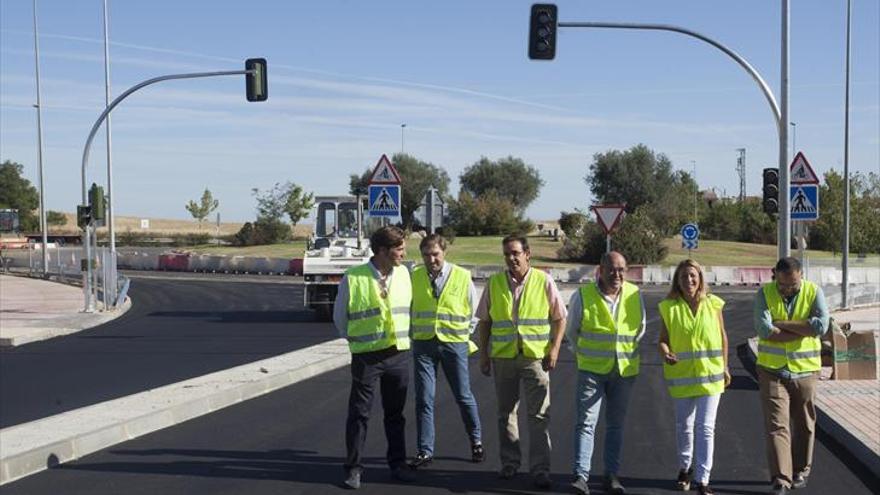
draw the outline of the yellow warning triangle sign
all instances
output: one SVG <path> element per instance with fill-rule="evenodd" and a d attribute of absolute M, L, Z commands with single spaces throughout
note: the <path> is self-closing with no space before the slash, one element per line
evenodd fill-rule
<path fill-rule="evenodd" d="M 789 176 L 791 184 L 818 184 L 819 180 L 817 176 L 802 152 L 798 152 L 795 157 L 790 166 L 790 172 Z"/>

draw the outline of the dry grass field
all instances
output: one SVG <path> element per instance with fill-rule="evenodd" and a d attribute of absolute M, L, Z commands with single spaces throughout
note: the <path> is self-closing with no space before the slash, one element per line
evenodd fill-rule
<path fill-rule="evenodd" d="M 200 228 L 195 220 L 166 219 L 145 217 L 123 216 L 118 216 L 114 219 L 117 233 L 129 231 L 139 233 L 149 233 L 158 235 L 198 233 L 205 232 L 213 235 L 218 231 L 215 221 L 205 221 Z M 51 232 L 74 234 L 78 232 L 75 220 L 75 215 L 71 213 L 65 213 L 68 222 L 61 227 L 54 226 L 50 228 Z M 222 236 L 235 234 L 244 223 L 238 222 L 220 222 L 219 234 Z M 311 231 L 311 225 L 297 225 L 294 232 L 295 237 L 307 237 Z M 142 220 L 148 220 L 148 228 L 142 228 Z M 107 227 L 98 228 L 99 234 L 106 233 Z"/>

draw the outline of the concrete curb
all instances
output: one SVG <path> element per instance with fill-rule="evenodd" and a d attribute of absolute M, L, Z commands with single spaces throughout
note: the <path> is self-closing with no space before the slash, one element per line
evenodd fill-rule
<path fill-rule="evenodd" d="M 342 367 L 351 362 L 348 346 L 344 338 L 329 342 L 147 391 L 0 430 L 0 485 L 2 485 L 122 442 L 180 423 L 296 383 L 316 375 Z"/>
<path fill-rule="evenodd" d="M 836 441 L 876 477 L 880 478 L 880 457 L 859 439 L 847 430 L 846 426 L 836 420 L 834 414 L 827 411 L 817 405 L 817 426 Z M 744 364 L 747 369 L 754 369 L 757 361 L 757 338 L 751 338 L 748 342 L 749 353 L 744 357 L 751 361 Z"/>
<path fill-rule="evenodd" d="M 41 341 L 90 329 L 119 318 L 132 308 L 132 299 L 127 297 L 123 305 L 114 311 L 97 313 L 87 315 L 82 313 L 72 317 L 60 317 L 40 324 L 52 323 L 52 326 L 35 326 L 13 327 L 27 332 L 9 337 L 0 337 L 0 347 L 14 347 L 33 342 Z"/>

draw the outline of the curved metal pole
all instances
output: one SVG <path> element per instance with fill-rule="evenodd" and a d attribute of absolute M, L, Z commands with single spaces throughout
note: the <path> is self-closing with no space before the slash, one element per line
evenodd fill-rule
<path fill-rule="evenodd" d="M 166 80 L 181 79 L 187 79 L 218 76 L 247 74 L 253 72 L 248 70 L 236 70 L 234 71 L 225 71 L 179 74 L 162 76 L 146 80 L 133 86 L 121 94 L 110 103 L 99 116 L 92 127 L 84 147 L 82 159 L 81 173 L 82 193 L 82 205 L 88 204 L 87 191 L 86 172 L 91 144 L 102 123 L 114 108 L 127 97 L 141 88 Z M 83 231 L 82 241 L 85 247 L 86 270 L 83 275 L 83 285 L 85 302 L 84 312 L 91 312 L 95 310 L 91 295 L 92 259 L 89 233 L 91 228 L 88 224 Z"/>
<path fill-rule="evenodd" d="M 781 109 L 768 85 L 757 71 L 744 58 L 728 47 L 700 33 L 679 26 L 662 24 L 590 22 L 558 22 L 558 27 L 575 27 L 654 30 L 675 32 L 696 38 L 717 48 L 738 63 L 753 79 L 761 89 L 771 109 L 777 128 L 779 147 L 779 200 L 778 245 L 779 258 L 788 256 L 790 251 L 790 236 L 789 183 L 787 145 L 787 128 L 785 124 L 787 120 L 788 52 L 788 0 L 783 0 L 782 5 L 783 36 L 782 71 L 782 100 L 783 105 Z"/>

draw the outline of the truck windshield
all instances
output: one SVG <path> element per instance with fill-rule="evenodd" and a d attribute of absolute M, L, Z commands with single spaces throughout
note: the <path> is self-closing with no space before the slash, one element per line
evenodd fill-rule
<path fill-rule="evenodd" d="M 357 206 L 355 202 L 338 203 L 338 226 L 337 223 L 337 212 L 336 203 L 321 203 L 318 207 L 318 213 L 316 229 L 316 235 L 319 237 L 348 237 L 353 238 L 357 237 Z"/>

